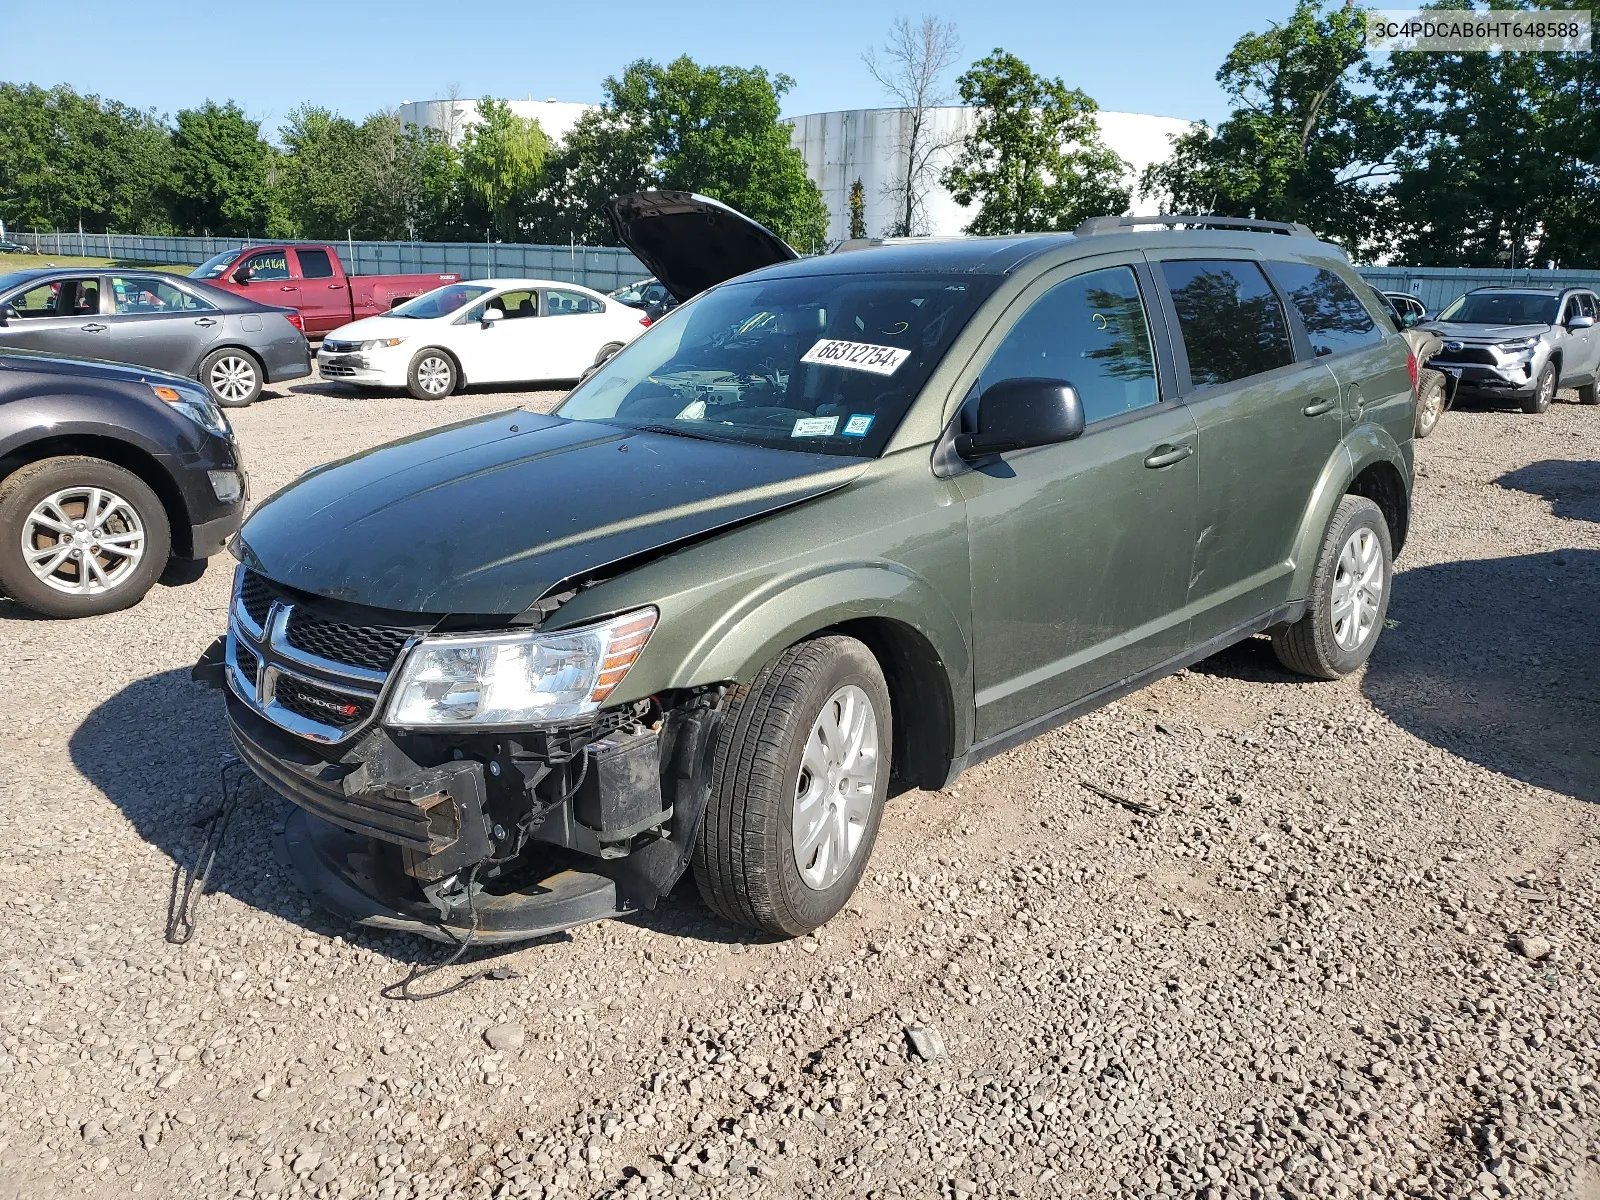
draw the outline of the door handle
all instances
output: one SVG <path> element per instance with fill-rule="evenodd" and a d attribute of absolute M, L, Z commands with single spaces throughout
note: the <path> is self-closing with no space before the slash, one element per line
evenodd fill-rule
<path fill-rule="evenodd" d="M 1318 416 L 1332 411 L 1336 405 L 1336 400 L 1323 398 L 1316 400 L 1306 405 L 1302 410 L 1305 416 Z"/>
<path fill-rule="evenodd" d="M 345 285 L 337 283 L 328 285 L 329 290 L 343 290 Z"/>
<path fill-rule="evenodd" d="M 1159 469 L 1172 465 L 1185 459 L 1193 453 L 1193 446 L 1179 443 L 1159 446 L 1152 450 L 1143 461 L 1146 468 Z"/>
<path fill-rule="evenodd" d="M 215 319 L 207 318 L 198 318 L 194 323 L 199 326 L 208 328 L 218 323 Z"/>
<path fill-rule="evenodd" d="M 96 323 L 90 323 L 81 327 L 82 332 L 95 333 L 104 332 L 108 328 L 104 324 Z"/>
<path fill-rule="evenodd" d="M 280 287 L 280 291 L 287 292 L 296 290 L 295 286 L 289 285 L 284 285 Z"/>

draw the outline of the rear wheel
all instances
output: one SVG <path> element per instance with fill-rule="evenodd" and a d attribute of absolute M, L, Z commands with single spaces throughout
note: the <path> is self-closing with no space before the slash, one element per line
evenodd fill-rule
<path fill-rule="evenodd" d="M 707 905 L 727 920 L 782 936 L 796 936 L 816 929 L 834 916 L 856 888 L 874 845 L 888 784 L 892 735 L 890 702 L 881 669 L 870 651 L 856 639 L 830 634 L 788 648 L 747 687 L 736 690 L 722 726 L 709 802 L 694 853 L 695 880 Z"/>
<path fill-rule="evenodd" d="M 444 351 L 434 348 L 421 350 L 413 359 L 408 370 L 407 391 L 416 399 L 427 401 L 444 399 L 455 391 L 458 381 L 458 376 L 454 360 Z"/>
<path fill-rule="evenodd" d="M 1415 433 L 1416 438 L 1426 438 L 1436 427 L 1446 407 L 1445 379 L 1442 373 L 1424 369 L 1419 376 L 1416 406 Z"/>
<path fill-rule="evenodd" d="M 156 495 L 141 479 L 119 466 L 91 457 L 63 456 L 25 465 L 0 484 L 0 588 L 26 607 L 51 617 L 78 617 L 117 611 L 137 603 L 161 574 L 171 553 L 170 528 L 165 510 Z"/>
<path fill-rule="evenodd" d="M 218 405 L 231 408 L 247 406 L 259 397 L 264 383 L 264 372 L 259 362 L 249 353 L 233 348 L 225 348 L 213 352 L 204 359 L 200 371 L 200 380 Z"/>
<path fill-rule="evenodd" d="M 1576 388 L 1578 401 L 1581 405 L 1593 405 L 1600 404 L 1600 383 L 1592 382 Z"/>
<path fill-rule="evenodd" d="M 1549 408 L 1557 388 L 1557 371 L 1554 363 L 1547 363 L 1538 377 L 1534 392 L 1522 402 L 1523 412 L 1534 415 L 1545 413 Z"/>
<path fill-rule="evenodd" d="M 1313 678 L 1331 680 L 1350 674 L 1367 661 L 1382 631 L 1390 593 L 1392 557 L 1389 529 L 1380 509 L 1369 499 L 1346 494 L 1337 506 L 1318 556 L 1305 613 L 1300 620 L 1273 632 L 1273 648 L 1281 664 L 1293 671 Z"/>

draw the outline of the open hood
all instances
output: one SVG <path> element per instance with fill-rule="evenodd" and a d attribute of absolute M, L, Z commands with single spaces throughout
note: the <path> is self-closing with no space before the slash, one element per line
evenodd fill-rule
<path fill-rule="evenodd" d="M 383 609 L 426 614 L 516 614 L 524 611 L 556 584 L 628 558 L 661 550 L 844 486 L 866 469 L 863 460 L 636 431 L 617 426 L 514 410 L 439 429 L 312 470 L 260 504 L 233 543 L 241 561 L 271 580 L 312 594 Z"/>
<path fill-rule="evenodd" d="M 751 271 L 800 257 L 797 253 L 773 232 L 719 201 L 687 191 L 651 190 L 614 197 L 604 207 L 616 235 L 677 300 L 683 303 L 706 289 Z"/>

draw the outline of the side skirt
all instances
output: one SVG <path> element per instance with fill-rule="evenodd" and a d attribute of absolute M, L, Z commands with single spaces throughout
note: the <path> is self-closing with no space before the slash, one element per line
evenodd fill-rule
<path fill-rule="evenodd" d="M 975 743 L 965 754 L 952 762 L 945 786 L 949 786 L 964 770 L 1072 721 L 1078 717 L 1141 689 L 1158 679 L 1174 673 L 1215 654 L 1233 644 L 1280 624 L 1290 624 L 1300 619 L 1306 608 L 1306 601 L 1292 601 L 1187 649 L 1181 653 L 1150 668 L 1093 692 L 1057 709 Z"/>

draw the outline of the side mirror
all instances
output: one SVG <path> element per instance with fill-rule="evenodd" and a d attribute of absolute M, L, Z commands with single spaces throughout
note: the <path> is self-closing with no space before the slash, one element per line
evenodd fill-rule
<path fill-rule="evenodd" d="M 483 329 L 490 329 L 496 323 L 503 319 L 505 314 L 501 310 L 492 308 L 486 308 L 480 319 L 480 324 Z"/>
<path fill-rule="evenodd" d="M 1580 314 L 1569 319 L 1565 327 L 1571 331 L 1586 329 L 1593 327 L 1595 323 L 1595 319 L 1590 316 Z"/>
<path fill-rule="evenodd" d="M 10 303 L 0 304 L 0 325 L 3 325 L 12 320 L 20 319 L 20 314 Z"/>
<path fill-rule="evenodd" d="M 241 267 L 233 274 L 232 278 L 235 283 L 242 284 L 247 284 L 253 281 L 254 276 L 254 272 L 253 268 L 247 267 Z"/>
<path fill-rule="evenodd" d="M 1075 439 L 1084 432 L 1085 420 L 1080 397 L 1073 386 L 1064 380 L 1039 378 L 1015 378 L 998 382 L 982 393 L 978 403 L 976 432 L 959 434 L 954 440 L 954 449 L 961 458 L 969 460 L 1020 449 L 1059 443 Z"/>

